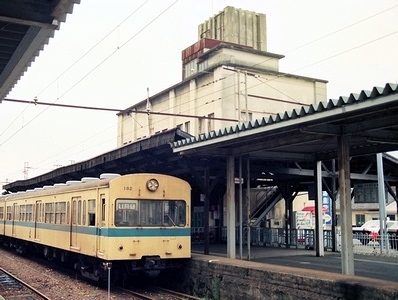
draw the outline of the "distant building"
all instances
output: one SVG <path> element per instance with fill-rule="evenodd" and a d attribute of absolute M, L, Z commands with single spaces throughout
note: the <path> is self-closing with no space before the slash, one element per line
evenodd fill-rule
<path fill-rule="evenodd" d="M 195 135 L 220 129 L 241 123 L 327 100 L 326 80 L 279 72 L 279 60 L 285 56 L 267 52 L 266 31 L 266 15 L 228 7 L 199 26 L 198 31 L 198 42 L 182 51 L 182 81 L 177 84 L 130 107 L 118 114 L 118 147 L 140 140 L 169 129 L 178 127 L 191 135 Z"/>

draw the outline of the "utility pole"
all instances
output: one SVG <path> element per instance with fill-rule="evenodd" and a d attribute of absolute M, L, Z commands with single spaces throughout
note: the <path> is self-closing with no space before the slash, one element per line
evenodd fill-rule
<path fill-rule="evenodd" d="M 25 180 L 29 178 L 28 173 L 29 167 L 30 169 L 29 164 L 29 162 L 24 162 L 24 171 L 23 169 L 24 178 Z"/>

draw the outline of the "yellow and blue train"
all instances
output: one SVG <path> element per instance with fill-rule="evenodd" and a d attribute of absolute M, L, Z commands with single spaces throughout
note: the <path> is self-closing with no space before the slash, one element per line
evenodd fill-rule
<path fill-rule="evenodd" d="M 151 276 L 156 276 L 164 269 L 178 267 L 183 259 L 189 258 L 191 254 L 190 207 L 191 187 L 186 181 L 167 175 L 141 173 L 121 176 L 117 174 L 103 174 L 98 178 L 85 177 L 78 181 L 69 181 L 64 184 L 57 184 L 23 192 L 0 196 L 0 237 L 6 245 L 14 247 L 22 253 L 30 249 L 42 252 L 48 259 L 58 259 L 65 262 L 73 263 L 83 276 L 95 280 L 106 280 L 111 265 L 113 274 L 127 276 L 143 272 Z"/>

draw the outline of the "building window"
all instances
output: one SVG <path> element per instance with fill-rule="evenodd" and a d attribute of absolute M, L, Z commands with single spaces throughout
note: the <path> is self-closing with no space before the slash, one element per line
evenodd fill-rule
<path fill-rule="evenodd" d="M 198 129 L 199 134 L 204 133 L 206 129 L 205 128 L 205 119 L 203 118 L 199 118 L 199 131 Z"/>
<path fill-rule="evenodd" d="M 185 131 L 186 133 L 190 133 L 190 121 L 186 121 L 188 122 L 185 122 Z"/>
<path fill-rule="evenodd" d="M 356 226 L 358 227 L 362 226 L 365 222 L 365 215 L 361 214 L 359 215 L 355 215 L 356 221 Z"/>
<path fill-rule="evenodd" d="M 198 70 L 197 59 L 195 59 L 185 64 L 184 69 L 184 79 L 189 77 L 197 73 Z"/>
<path fill-rule="evenodd" d="M 198 71 L 200 72 L 206 70 L 208 67 L 208 60 L 206 60 L 198 64 Z"/>
<path fill-rule="evenodd" d="M 241 119 L 243 122 L 247 122 L 252 121 L 252 113 L 250 112 L 246 113 L 245 111 L 241 111 Z"/>
<path fill-rule="evenodd" d="M 208 132 L 210 132 L 214 130 L 215 130 L 214 125 L 214 113 L 212 113 L 208 115 L 209 119 L 207 119 L 208 128 Z"/>

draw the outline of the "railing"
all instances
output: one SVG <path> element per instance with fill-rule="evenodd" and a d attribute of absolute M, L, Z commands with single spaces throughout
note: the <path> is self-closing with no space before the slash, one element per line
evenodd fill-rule
<path fill-rule="evenodd" d="M 277 247 L 285 247 L 301 249 L 315 249 L 314 236 L 315 234 L 313 229 L 291 229 L 287 231 L 285 229 L 269 228 L 257 228 L 250 228 L 250 241 L 252 246 Z M 375 235 L 370 235 L 356 232 L 353 236 L 353 251 L 357 254 L 385 255 L 398 257 L 398 236 L 394 234 L 388 234 L 383 236 Z M 221 241 L 218 237 L 218 229 L 215 227 L 210 227 L 210 242 L 227 242 L 227 234 L 226 227 L 221 228 Z M 324 249 L 329 250 L 333 249 L 332 230 L 324 230 Z M 192 243 L 203 243 L 203 228 L 192 228 Z M 337 232 L 336 239 L 336 250 L 341 252 L 341 235 Z M 247 245 L 247 227 L 243 227 L 243 245 Z M 236 242 L 238 245 L 240 241 L 239 232 L 239 226 L 236 229 Z M 383 238 L 383 248 L 380 247 Z"/>
<path fill-rule="evenodd" d="M 353 238 L 353 245 L 354 253 L 363 254 L 379 255 L 396 256 L 398 257 L 398 236 L 395 234 L 377 235 L 379 234 L 354 233 Z M 341 236 L 337 235 L 338 247 L 339 252 L 341 248 Z"/>

